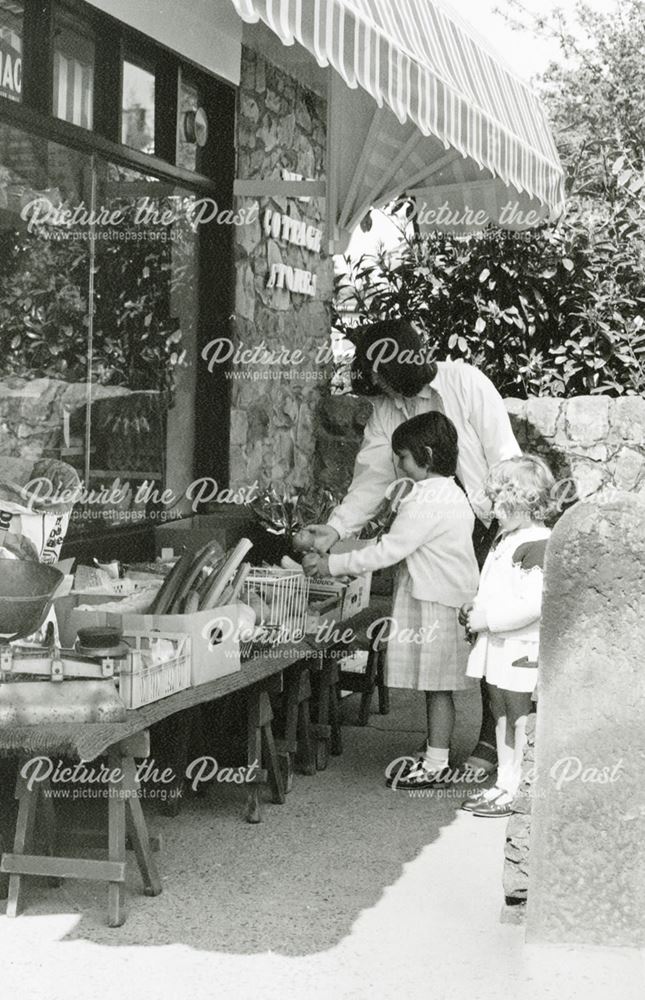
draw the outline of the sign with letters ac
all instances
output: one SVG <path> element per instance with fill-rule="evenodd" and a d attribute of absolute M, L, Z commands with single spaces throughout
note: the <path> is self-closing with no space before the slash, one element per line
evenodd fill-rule
<path fill-rule="evenodd" d="M 0 96 L 16 100 L 20 100 L 22 84 L 22 61 L 21 52 L 9 44 L 6 39 L 0 38 Z"/>

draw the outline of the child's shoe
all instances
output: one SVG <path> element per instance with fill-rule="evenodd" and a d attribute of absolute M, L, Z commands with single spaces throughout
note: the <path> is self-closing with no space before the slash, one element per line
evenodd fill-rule
<path fill-rule="evenodd" d="M 513 814 L 512 801 L 512 795 L 505 790 L 495 788 L 500 793 L 495 798 L 489 799 L 484 799 L 477 807 L 472 810 L 473 815 L 482 818 L 506 818 Z"/>
<path fill-rule="evenodd" d="M 461 805 L 461 809 L 468 812 L 474 812 L 475 810 L 495 801 L 499 796 L 503 794 L 503 790 L 495 786 L 485 789 L 480 788 L 475 792 L 464 800 Z"/>
<path fill-rule="evenodd" d="M 409 757 L 399 758 L 391 763 L 386 770 L 386 787 L 391 788 L 397 788 L 401 780 L 407 778 L 412 771 L 416 768 L 422 759 L 418 756 L 414 757 Z"/>
<path fill-rule="evenodd" d="M 427 761 L 421 759 L 405 778 L 404 776 L 397 782 L 396 787 L 403 790 L 415 790 L 439 788 L 445 787 L 452 774 L 451 770 L 447 765 L 439 769 L 429 767 Z"/>

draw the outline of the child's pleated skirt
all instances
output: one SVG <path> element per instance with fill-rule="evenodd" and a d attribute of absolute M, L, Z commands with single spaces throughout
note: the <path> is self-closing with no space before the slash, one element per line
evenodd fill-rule
<path fill-rule="evenodd" d="M 470 689 L 478 686 L 478 682 L 466 675 L 470 647 L 466 641 L 463 627 L 458 624 L 458 609 L 437 603 L 417 600 L 412 596 L 410 574 L 403 563 L 398 569 L 386 657 L 386 683 L 389 687 L 431 691 L 453 691 Z"/>

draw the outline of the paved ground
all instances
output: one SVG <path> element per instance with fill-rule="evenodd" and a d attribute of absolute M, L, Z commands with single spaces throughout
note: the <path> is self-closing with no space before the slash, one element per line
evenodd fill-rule
<path fill-rule="evenodd" d="M 645 976 L 642 956 L 632 951 L 525 947 L 523 927 L 500 923 L 504 821 L 481 821 L 459 811 L 456 797 L 413 799 L 383 787 L 383 769 L 390 760 L 417 747 L 422 735 L 422 698 L 395 693 L 390 717 L 372 716 L 369 729 L 345 728 L 345 754 L 313 778 L 298 776 L 285 806 L 266 805 L 263 824 L 251 827 L 242 821 L 241 789 L 219 786 L 205 797 L 189 800 L 176 820 L 151 813 L 150 827 L 163 835 L 164 893 L 154 900 L 141 895 L 138 877 L 132 870 L 128 887 L 128 920 L 121 929 L 105 927 L 105 891 L 87 883 L 69 883 L 61 889 L 31 888 L 26 914 L 13 921 L 0 917 L 3 963 L 0 996 L 29 1000 L 94 1000 L 127 996 L 142 1000 L 260 999 L 275 1000 L 486 1000 L 509 996 L 524 1000 L 642 999 Z M 459 717 L 457 752 L 462 755 L 473 744 L 478 706 L 465 695 Z M 348 722 L 353 718 L 355 698 L 345 704 Z"/>

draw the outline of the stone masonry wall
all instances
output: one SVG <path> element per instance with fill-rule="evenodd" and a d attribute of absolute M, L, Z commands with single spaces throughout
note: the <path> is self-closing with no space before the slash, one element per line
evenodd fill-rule
<path fill-rule="evenodd" d="M 572 501 L 577 497 L 583 499 L 613 488 L 645 495 L 645 400 L 638 397 L 625 397 L 618 399 L 598 396 L 568 399 L 532 398 L 528 400 L 508 399 L 506 403 L 518 442 L 524 451 L 541 454 L 550 465 L 558 480 L 571 480 L 570 486 L 564 484 L 562 499 Z M 350 483 L 354 459 L 372 406 L 368 400 L 345 396 L 327 396 L 321 398 L 317 416 L 317 436 L 315 472 L 318 484 L 345 489 Z"/>
<path fill-rule="evenodd" d="M 267 208 L 324 230 L 324 199 L 263 198 L 239 200 L 247 210 L 257 203 L 257 220 L 236 229 L 236 310 L 234 333 L 236 346 L 251 350 L 263 344 L 277 358 L 279 351 L 301 352 L 302 357 L 292 356 L 276 363 L 241 362 L 233 366 L 231 426 L 231 484 L 238 485 L 254 482 L 282 481 L 303 486 L 310 481 L 315 449 L 314 416 L 325 367 L 315 354 L 329 342 L 333 267 L 325 251 L 324 233 L 321 254 L 266 235 L 263 224 Z M 243 51 L 238 126 L 238 177 L 282 180 L 285 169 L 308 179 L 325 179 L 326 130 L 326 101 L 246 47 Z M 281 263 L 317 274 L 317 292 L 313 298 L 297 292 L 266 287 L 272 264 Z"/>

